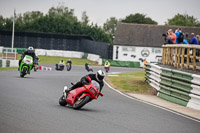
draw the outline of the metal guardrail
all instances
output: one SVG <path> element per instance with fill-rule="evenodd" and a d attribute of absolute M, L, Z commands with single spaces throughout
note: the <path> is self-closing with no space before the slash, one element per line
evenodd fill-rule
<path fill-rule="evenodd" d="M 145 70 L 146 72 L 146 80 L 152 87 L 156 89 L 158 93 L 157 96 L 169 101 L 175 103 L 192 108 L 200 110 L 200 75 L 192 74 L 176 70 L 169 69 L 167 68 L 163 68 L 159 66 L 154 64 L 146 63 L 145 65 L 147 66 Z"/>
<path fill-rule="evenodd" d="M 197 62 L 199 62 L 200 58 L 199 54 L 197 57 L 196 53 L 199 52 L 200 52 L 200 45 L 196 45 L 176 44 L 167 44 L 169 45 L 164 45 L 162 46 L 163 50 L 162 60 L 162 64 L 165 65 L 165 64 L 172 65 L 178 69 L 181 68 L 181 69 L 185 68 L 187 69 L 192 68 L 190 69 L 196 70 L 196 69 L 200 70 L 200 65 L 197 65 Z"/>

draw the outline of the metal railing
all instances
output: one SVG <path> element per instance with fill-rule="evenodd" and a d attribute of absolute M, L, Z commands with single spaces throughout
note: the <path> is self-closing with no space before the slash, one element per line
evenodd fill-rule
<path fill-rule="evenodd" d="M 17 51 L 16 48 L 11 49 L 13 48 L 3 48 L 3 50 L 2 59 L 11 60 L 16 60 Z"/>
<path fill-rule="evenodd" d="M 167 44 L 162 46 L 163 50 L 162 59 L 162 64 L 165 65 L 172 65 L 178 69 L 183 69 L 183 68 L 196 70 L 196 69 L 200 70 L 200 62 L 199 64 L 200 58 L 199 54 L 200 50 L 200 45 L 196 45 L 176 44 Z"/>

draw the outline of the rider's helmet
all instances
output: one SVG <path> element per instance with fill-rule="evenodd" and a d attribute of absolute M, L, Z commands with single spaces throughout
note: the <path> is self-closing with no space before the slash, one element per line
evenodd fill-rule
<path fill-rule="evenodd" d="M 68 61 L 71 61 L 71 59 L 68 59 Z"/>
<path fill-rule="evenodd" d="M 31 46 L 29 46 L 28 49 L 28 53 L 33 53 L 34 52 L 34 48 Z"/>
<path fill-rule="evenodd" d="M 102 70 L 98 70 L 100 71 L 97 71 L 96 77 L 98 81 L 102 81 L 104 78 L 105 74 Z"/>
<path fill-rule="evenodd" d="M 63 63 L 63 60 L 60 61 Z"/>
<path fill-rule="evenodd" d="M 106 60 L 106 63 L 108 63 L 108 60 Z"/>

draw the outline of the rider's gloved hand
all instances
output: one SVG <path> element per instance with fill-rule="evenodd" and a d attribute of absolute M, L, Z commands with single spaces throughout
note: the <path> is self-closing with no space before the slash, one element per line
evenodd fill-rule
<path fill-rule="evenodd" d="M 85 75 L 85 77 L 81 79 L 81 83 L 84 85 L 88 85 L 89 83 L 89 82 L 86 77 Z"/>

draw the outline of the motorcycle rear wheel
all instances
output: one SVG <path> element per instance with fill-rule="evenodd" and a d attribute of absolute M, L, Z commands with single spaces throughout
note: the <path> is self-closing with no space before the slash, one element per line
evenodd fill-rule
<path fill-rule="evenodd" d="M 67 104 L 66 99 L 63 97 L 65 96 L 61 96 L 59 100 L 59 104 L 62 106 L 66 106 Z"/>
<path fill-rule="evenodd" d="M 73 108 L 77 110 L 81 108 L 87 103 L 89 102 L 90 98 L 89 96 L 85 96 L 84 98 L 80 99 L 79 99 L 74 103 Z"/>
<path fill-rule="evenodd" d="M 67 71 L 70 71 L 71 69 L 71 67 L 69 66 L 67 66 Z"/>

